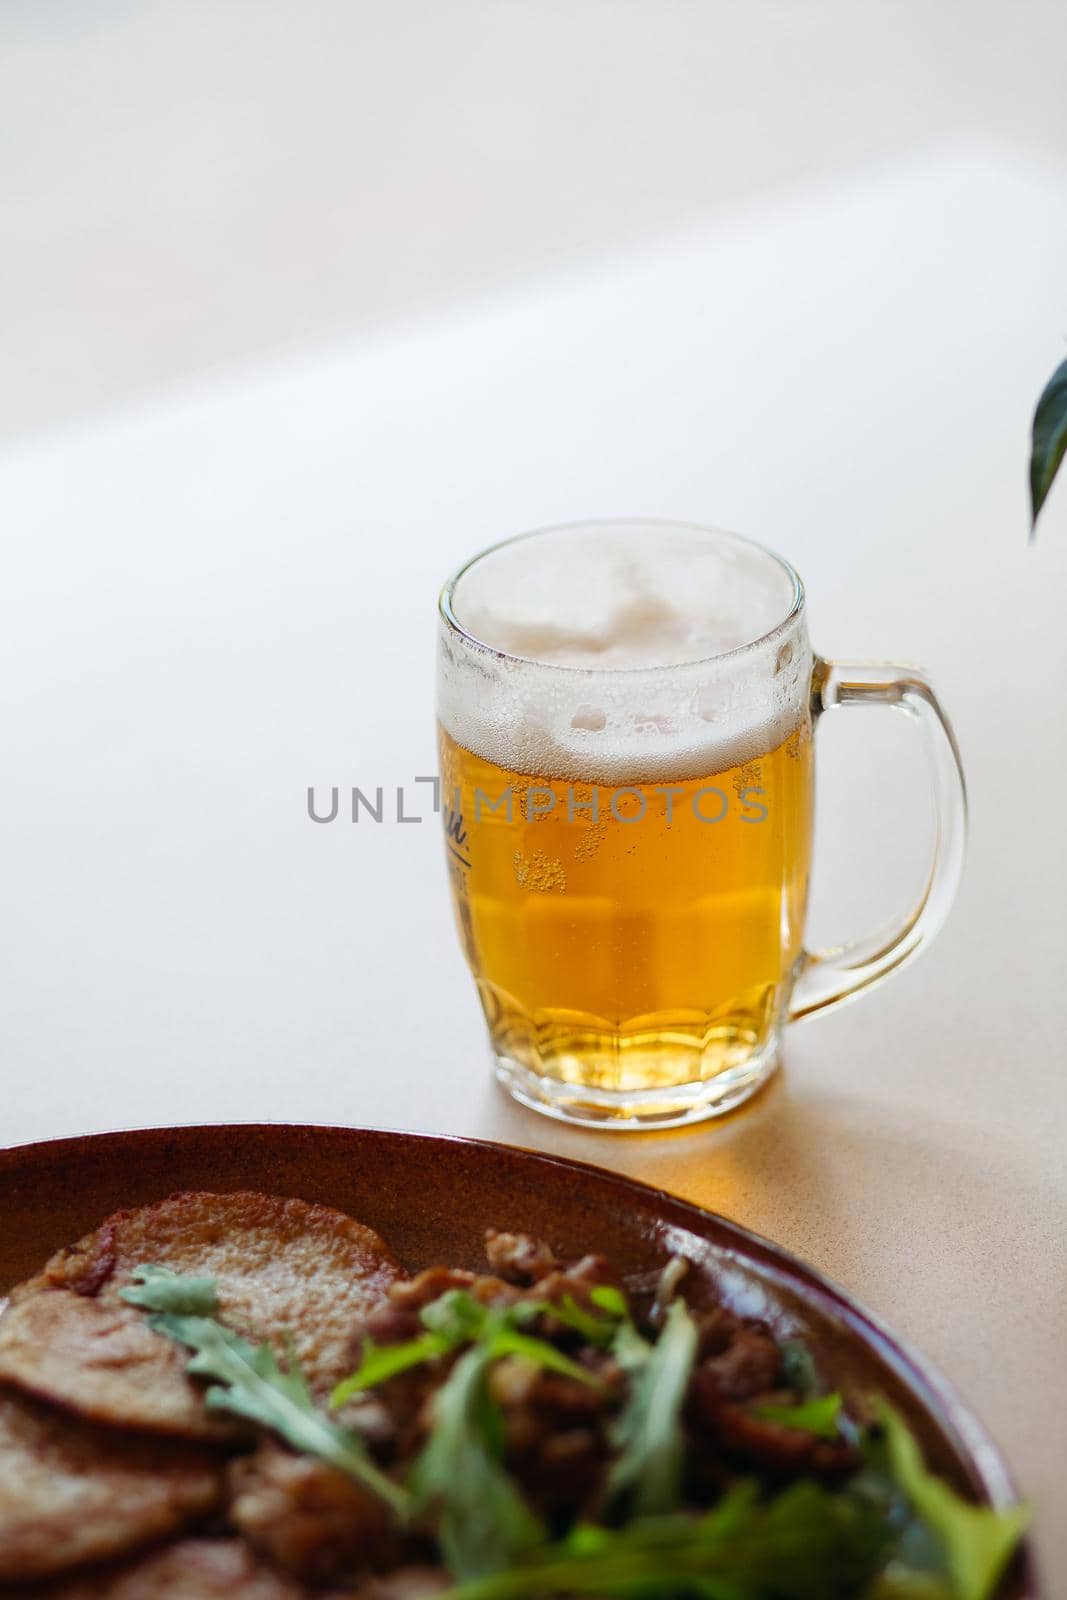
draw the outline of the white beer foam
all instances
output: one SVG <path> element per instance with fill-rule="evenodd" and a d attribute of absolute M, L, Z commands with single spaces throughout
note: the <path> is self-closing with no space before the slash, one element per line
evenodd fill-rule
<path fill-rule="evenodd" d="M 805 715 L 811 659 L 800 619 L 779 630 L 796 597 L 792 577 L 768 552 L 727 536 L 680 528 L 616 524 L 546 533 L 501 548 L 472 565 L 456 582 L 451 599 L 453 615 L 475 645 L 445 630 L 439 670 L 439 713 L 445 729 L 459 743 L 508 770 L 570 780 L 619 784 L 708 775 L 740 764 L 780 743 Z"/>
<path fill-rule="evenodd" d="M 475 637 L 497 649 L 540 662 L 577 667 L 620 669 L 669 666 L 714 657 L 759 639 L 779 623 L 792 605 L 793 589 L 788 573 L 763 550 L 740 541 L 721 542 L 677 528 L 650 539 L 636 529 L 610 533 L 593 528 L 565 536 L 551 534 L 517 541 L 472 566 L 461 579 L 453 599 L 456 618 Z"/>

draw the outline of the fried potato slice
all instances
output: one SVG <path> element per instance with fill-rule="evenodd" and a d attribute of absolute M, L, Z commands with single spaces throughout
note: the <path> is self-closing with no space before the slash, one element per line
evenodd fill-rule
<path fill-rule="evenodd" d="M 115 1214 L 91 1235 L 55 1255 L 37 1276 L 14 1289 L 0 1320 L 0 1379 L 100 1422 L 202 1439 L 231 1433 L 231 1424 L 206 1410 L 197 1384 L 185 1376 L 186 1352 L 150 1329 L 146 1315 L 120 1298 L 136 1267 L 149 1262 L 192 1277 L 216 1279 L 220 1318 L 252 1342 L 269 1339 L 283 1358 L 290 1338 L 314 1393 L 324 1395 L 350 1369 L 354 1334 L 360 1321 L 403 1273 L 377 1234 L 342 1213 L 322 1206 L 250 1192 L 228 1194 L 180 1193 L 156 1204 Z"/>
<path fill-rule="evenodd" d="M 269 1568 L 241 1541 L 228 1539 L 185 1539 L 144 1557 L 134 1564 L 49 1586 L 41 1592 L 41 1600 L 133 1600 L 305 1600 L 309 1593 L 299 1582 Z"/>
<path fill-rule="evenodd" d="M 0 1583 L 24 1582 L 129 1551 L 144 1543 L 175 1532 L 218 1503 L 222 1490 L 222 1468 L 216 1456 L 201 1448 L 105 1430 L 14 1392 L 0 1392 Z"/>

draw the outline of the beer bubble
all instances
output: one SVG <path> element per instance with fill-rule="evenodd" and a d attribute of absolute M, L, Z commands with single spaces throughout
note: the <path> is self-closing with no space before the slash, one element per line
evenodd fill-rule
<path fill-rule="evenodd" d="M 540 851 L 528 856 L 516 850 L 513 860 L 513 868 L 517 885 L 529 891 L 543 893 L 566 892 L 567 885 L 566 874 L 559 860 L 550 858 Z"/>

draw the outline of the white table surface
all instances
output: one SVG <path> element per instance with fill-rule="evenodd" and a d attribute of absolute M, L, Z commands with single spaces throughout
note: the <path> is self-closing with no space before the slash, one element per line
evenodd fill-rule
<path fill-rule="evenodd" d="M 612 1164 L 724 1212 L 806 1256 L 891 1320 L 972 1398 L 1038 1506 L 1052 1593 L 1067 1563 L 1061 1501 L 1067 1406 L 1062 1357 L 1067 1296 L 1064 845 L 1067 490 L 1051 506 L 1036 546 L 1026 545 L 1025 463 L 1029 414 L 1067 329 L 1067 192 L 1062 171 L 1005 145 L 954 142 L 841 185 L 761 202 L 552 278 L 230 371 L 19 448 L 0 463 L 0 734 L 3 748 L 0 1033 L 5 1088 L 0 1139 L 9 1144 L 104 1128 L 208 1120 L 304 1120 L 467 1132 Z M 957 911 L 931 953 L 862 1002 L 792 1032 L 784 1072 L 750 1110 L 718 1126 L 639 1138 L 571 1132 L 510 1105 L 490 1082 L 479 1012 L 454 940 L 437 827 L 309 822 L 306 787 L 396 785 L 433 770 L 432 667 L 436 586 L 460 557 L 506 533 L 552 521 L 621 512 L 714 521 L 778 545 L 807 578 L 815 643 L 825 654 L 923 661 L 954 717 L 972 790 L 972 847 Z M 921 767 L 904 718 L 837 719 L 820 730 L 818 873 L 811 932 L 825 942 L 883 918 L 918 882 L 928 822 Z"/>

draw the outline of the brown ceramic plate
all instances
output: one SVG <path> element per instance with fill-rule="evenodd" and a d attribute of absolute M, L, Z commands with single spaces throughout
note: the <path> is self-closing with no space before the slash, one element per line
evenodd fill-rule
<path fill-rule="evenodd" d="M 485 1227 L 531 1231 L 567 1256 L 602 1251 L 625 1273 L 654 1269 L 676 1252 L 701 1265 L 730 1306 L 766 1320 L 780 1337 L 799 1336 L 808 1341 L 824 1374 L 847 1394 L 882 1393 L 908 1417 L 932 1466 L 977 1500 L 1001 1506 L 1017 1498 L 1005 1465 L 982 1427 L 941 1379 L 839 1288 L 778 1247 L 729 1221 L 627 1178 L 580 1163 L 487 1142 L 365 1129 L 243 1124 L 139 1130 L 40 1143 L 0 1151 L 0 1294 L 35 1270 L 51 1251 L 83 1235 L 113 1210 L 155 1200 L 179 1189 L 225 1190 L 251 1188 L 338 1207 L 377 1230 L 410 1269 L 438 1262 L 479 1266 Z M 1038 1593 L 1029 1550 L 1022 1551 L 1002 1589 L 1004 1600 L 1034 1600 Z"/>

